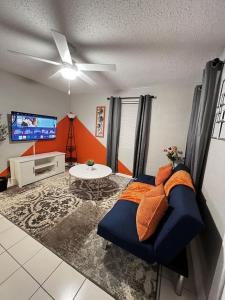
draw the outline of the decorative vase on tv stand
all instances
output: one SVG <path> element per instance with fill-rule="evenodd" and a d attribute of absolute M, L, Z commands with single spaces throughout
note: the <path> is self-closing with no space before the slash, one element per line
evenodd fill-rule
<path fill-rule="evenodd" d="M 88 170 L 94 170 L 94 164 L 95 164 L 94 160 L 88 160 L 86 163 L 86 164 L 88 168 Z"/>

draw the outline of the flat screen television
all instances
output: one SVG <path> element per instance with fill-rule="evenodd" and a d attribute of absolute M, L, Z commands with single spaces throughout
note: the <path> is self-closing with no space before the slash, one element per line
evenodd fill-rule
<path fill-rule="evenodd" d="M 26 113 L 11 111 L 11 141 L 25 141 L 46 140 L 51 140 L 56 138 L 57 117 L 41 115 Z"/>

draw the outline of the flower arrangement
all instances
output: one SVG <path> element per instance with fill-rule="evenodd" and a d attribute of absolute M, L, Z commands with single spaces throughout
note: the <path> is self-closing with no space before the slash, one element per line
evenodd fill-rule
<path fill-rule="evenodd" d="M 5 140 L 8 135 L 8 132 L 7 125 L 1 123 L 1 120 L 0 121 L 0 142 Z M 0 117 L 1 118 L 1 114 Z"/>
<path fill-rule="evenodd" d="M 180 150 L 178 150 L 177 146 L 171 146 L 167 148 L 162 151 L 166 152 L 166 154 L 169 160 L 173 161 L 171 162 L 174 163 L 176 161 L 178 161 L 182 160 L 182 155 L 184 153 Z"/>
<path fill-rule="evenodd" d="M 94 160 L 88 160 L 86 163 L 86 165 L 91 167 L 94 166 L 95 162 Z"/>

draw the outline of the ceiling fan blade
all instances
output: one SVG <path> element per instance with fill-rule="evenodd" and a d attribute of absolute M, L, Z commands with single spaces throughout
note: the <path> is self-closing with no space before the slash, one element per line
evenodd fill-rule
<path fill-rule="evenodd" d="M 24 53 L 11 50 L 8 50 L 8 52 L 12 53 L 12 54 L 24 56 L 29 58 L 35 60 L 51 64 L 56 65 L 61 65 L 61 63 L 50 60 L 45 59 L 34 56 L 28 54 L 24 54 Z"/>
<path fill-rule="evenodd" d="M 77 66 L 78 70 L 85 71 L 116 71 L 116 65 L 114 64 L 89 64 L 79 63 L 74 64 Z"/>
<path fill-rule="evenodd" d="M 71 65 L 73 64 L 72 61 L 71 55 L 69 49 L 66 38 L 63 34 L 59 33 L 56 31 L 52 30 L 52 34 L 56 45 L 59 52 L 60 56 L 62 60 L 62 62 L 67 63 Z"/>
<path fill-rule="evenodd" d="M 61 77 L 62 77 L 61 74 L 60 70 L 59 70 L 53 74 L 48 78 L 51 79 L 55 79 Z"/>
<path fill-rule="evenodd" d="M 90 77 L 83 73 L 84 72 L 79 71 L 78 73 L 78 77 L 84 81 L 85 82 L 92 86 L 96 86 L 96 82 L 90 78 Z"/>

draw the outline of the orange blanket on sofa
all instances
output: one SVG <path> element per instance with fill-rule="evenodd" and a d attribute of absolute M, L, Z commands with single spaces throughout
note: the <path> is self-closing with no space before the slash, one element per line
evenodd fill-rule
<path fill-rule="evenodd" d="M 126 190 L 120 195 L 120 200 L 126 200 L 134 202 L 138 204 L 141 202 L 145 193 L 151 191 L 155 186 L 148 184 L 138 182 L 134 182 L 129 185 L 128 186 Z M 167 197 L 168 196 L 172 188 L 178 185 L 184 185 L 189 187 L 195 191 L 194 185 L 193 185 L 191 177 L 189 173 L 185 171 L 181 170 L 173 174 L 167 181 L 164 186 L 164 190 Z"/>
<path fill-rule="evenodd" d="M 180 170 L 173 174 L 167 181 L 164 186 L 164 188 L 166 196 L 168 196 L 172 188 L 178 185 L 184 185 L 189 187 L 195 191 L 195 189 L 193 183 L 192 184 L 192 179 L 189 173 L 183 170 Z"/>
<path fill-rule="evenodd" d="M 154 186 L 153 185 L 137 182 L 132 182 L 127 188 L 121 195 L 120 198 L 120 200 L 126 200 L 134 202 L 138 204 L 140 203 L 143 197 L 144 193 L 148 192 L 154 188 Z"/>

